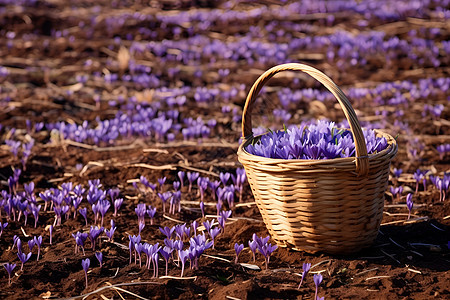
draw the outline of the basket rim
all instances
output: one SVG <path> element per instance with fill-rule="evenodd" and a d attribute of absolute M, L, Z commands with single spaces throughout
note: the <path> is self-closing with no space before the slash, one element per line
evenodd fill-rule
<path fill-rule="evenodd" d="M 242 142 L 239 146 L 237 152 L 238 158 L 242 158 L 246 160 L 256 162 L 265 165 L 277 164 L 290 165 L 331 165 L 337 163 L 356 163 L 356 157 L 354 156 L 342 158 L 326 159 L 291 159 L 269 158 L 252 154 L 251 154 L 245 150 L 245 147 L 256 138 L 260 137 L 267 134 L 268 132 L 255 136 L 252 135 L 244 138 Z M 379 152 L 371 154 L 368 154 L 369 161 L 379 158 L 391 155 L 396 155 L 398 148 L 397 142 L 395 138 L 389 134 L 381 130 L 377 129 L 373 129 L 377 135 L 379 134 L 386 138 L 388 145 L 386 148 Z M 342 128 L 348 131 L 351 129 Z"/>

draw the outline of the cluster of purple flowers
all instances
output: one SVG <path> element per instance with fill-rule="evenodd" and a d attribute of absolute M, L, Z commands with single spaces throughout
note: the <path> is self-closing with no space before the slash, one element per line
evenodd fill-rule
<path fill-rule="evenodd" d="M 162 102 L 155 102 L 151 104 L 139 103 L 136 98 L 131 97 L 126 103 L 122 105 L 119 111 L 113 118 L 104 120 L 96 119 L 96 121 L 91 123 L 85 121 L 81 124 L 71 124 L 64 122 L 50 123 L 45 125 L 48 130 L 55 130 L 60 133 L 61 138 L 86 143 L 92 143 L 97 145 L 104 144 L 113 144 L 120 138 L 128 138 L 134 136 L 146 137 L 153 138 L 158 141 L 170 141 L 174 140 L 177 134 L 182 133 L 185 139 L 206 138 L 210 136 L 211 131 L 216 125 L 216 120 L 210 120 L 206 122 L 200 117 L 196 119 L 188 118 L 183 119 L 182 123 L 179 122 L 180 114 L 178 110 L 161 110 Z"/>
<path fill-rule="evenodd" d="M 217 215 L 219 216 L 223 207 L 233 208 L 237 194 L 239 197 L 239 201 L 242 200 L 244 185 L 247 179 L 244 168 L 237 168 L 235 174 L 227 172 L 221 172 L 219 175 L 219 180 L 212 181 L 207 177 L 200 176 L 199 172 L 189 172 L 179 171 L 177 174 L 179 181 L 173 181 L 173 190 L 163 192 L 166 178 L 159 178 L 159 183 L 160 187 L 159 192 L 156 192 L 157 184 L 153 184 L 144 176 L 140 177 L 138 186 L 138 181 L 134 181 L 133 185 L 138 191 L 146 194 L 151 193 L 153 197 L 157 196 L 161 201 L 164 214 L 166 211 L 166 203 L 170 204 L 169 209 L 169 213 L 174 214 L 181 211 L 182 188 L 188 183 L 187 193 L 191 193 L 194 186 L 196 183 L 198 194 L 200 197 L 200 206 L 203 217 L 205 214 L 205 204 L 204 204 L 206 192 L 209 190 L 213 200 L 216 201 Z M 138 221 L 142 223 L 146 212 L 153 219 L 156 209 L 150 206 L 147 210 L 144 204 L 138 204 L 135 210 L 138 217 Z M 230 185 L 230 178 L 232 183 Z"/>
<path fill-rule="evenodd" d="M 183 277 L 186 260 L 190 259 L 190 268 L 194 269 L 198 269 L 198 260 L 205 250 L 213 247 L 213 241 L 208 241 L 206 237 L 205 233 L 197 234 L 198 223 L 195 221 L 189 226 L 183 224 L 170 227 L 159 228 L 161 233 L 165 235 L 164 244 L 160 246 L 159 243 L 152 245 L 145 242 L 141 244 L 141 237 L 139 234 L 136 236 L 129 236 L 130 264 L 134 255 L 135 265 L 138 261 L 141 268 L 143 259 L 142 254 L 146 255 L 147 259 L 144 266 L 150 269 L 153 265 L 153 276 L 158 278 L 158 259 L 160 254 L 163 257 L 166 263 L 165 273 L 167 276 L 169 263 L 171 261 L 179 267 L 181 262 L 181 277 Z M 189 246 L 185 249 L 185 242 L 189 242 Z"/>
<path fill-rule="evenodd" d="M 53 226 L 61 225 L 64 218 L 68 219 L 72 216 L 75 220 L 78 211 L 85 220 L 86 226 L 88 225 L 87 213 L 88 213 L 87 207 L 79 208 L 86 198 L 88 204 L 90 204 L 94 217 L 94 225 L 98 225 L 102 228 L 104 218 L 112 203 L 107 199 L 108 195 L 114 206 L 115 216 L 123 203 L 123 198 L 118 198 L 119 190 L 113 189 L 103 190 L 99 180 L 89 180 L 87 190 L 80 184 L 74 186 L 72 182 L 62 183 L 60 188 L 51 188 L 39 193 L 38 197 L 44 201 L 44 208 L 39 204 L 34 189 L 34 182 L 24 183 L 24 191 L 18 191 L 19 186 L 18 183 L 21 170 L 16 168 L 13 175 L 8 179 L 9 193 L 2 189 L 0 200 L 0 217 L 3 210 L 6 214 L 7 218 L 13 221 L 20 221 L 23 214 L 24 218 L 24 225 L 27 226 L 28 214 L 34 216 L 34 228 L 38 226 L 39 215 L 41 211 L 53 211 L 55 215 Z"/>
<path fill-rule="evenodd" d="M 20 156 L 19 155 L 19 150 L 21 146 L 22 150 L 20 157 L 20 161 L 22 165 L 23 170 L 26 170 L 26 164 L 31 154 L 31 151 L 34 145 L 35 141 L 34 139 L 30 137 L 28 142 L 25 143 L 17 140 L 9 139 L 5 140 L 5 144 L 9 146 L 10 148 L 10 152 L 16 157 Z M 39 127 L 40 131 L 41 127 Z"/>
<path fill-rule="evenodd" d="M 258 251 L 264 256 L 265 262 L 265 267 L 267 271 L 268 267 L 268 266 L 271 254 L 279 247 L 277 245 L 273 245 L 270 243 L 268 243 L 270 236 L 264 237 L 266 238 L 259 237 L 255 234 L 253 234 L 252 239 L 253 240 L 248 241 L 248 245 L 253 255 L 253 260 L 255 263 L 256 259 L 256 251 Z M 243 245 L 241 246 L 237 244 L 235 244 L 236 257 L 236 261 L 237 263 L 237 258 L 239 254 L 243 247 Z"/>
<path fill-rule="evenodd" d="M 261 136 L 257 142 L 247 145 L 246 150 L 251 154 L 270 158 L 287 159 L 330 159 L 346 157 L 350 157 L 355 155 L 355 148 L 351 132 L 347 130 L 341 130 L 335 127 L 333 122 L 322 121 L 318 121 L 317 124 L 297 126 L 293 126 L 283 131 L 270 132 Z M 383 150 L 387 147 L 387 140 L 383 137 L 377 137 L 373 130 L 363 130 L 364 135 L 367 147 L 367 152 L 371 154 L 379 152 Z"/>
<path fill-rule="evenodd" d="M 439 190 L 440 196 L 440 202 L 445 201 L 450 184 L 450 173 L 444 173 L 443 177 L 436 176 L 430 175 L 429 178 L 432 184 Z"/>

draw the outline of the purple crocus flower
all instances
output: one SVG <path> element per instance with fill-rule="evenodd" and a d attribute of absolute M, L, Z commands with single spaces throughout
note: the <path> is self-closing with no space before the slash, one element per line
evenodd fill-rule
<path fill-rule="evenodd" d="M 180 170 L 177 174 L 180 180 L 181 186 L 182 187 L 184 187 L 184 182 L 185 172 L 181 171 Z"/>
<path fill-rule="evenodd" d="M 400 177 L 400 176 L 403 172 L 403 170 L 401 169 L 394 168 L 393 170 L 393 174 L 396 178 Z"/>
<path fill-rule="evenodd" d="M 401 186 L 399 187 L 392 187 L 391 186 L 390 191 L 394 200 L 396 197 L 398 202 L 400 200 L 400 196 L 403 191 L 403 187 Z"/>
<path fill-rule="evenodd" d="M 37 261 L 39 261 L 40 252 L 43 239 L 42 236 L 38 236 L 40 237 L 34 237 L 35 244 L 37 245 L 38 249 L 37 257 Z"/>
<path fill-rule="evenodd" d="M 102 200 L 98 202 L 98 205 L 99 211 L 101 215 L 101 222 L 100 226 L 103 226 L 104 215 L 105 215 L 110 206 L 110 202 L 107 200 Z"/>
<path fill-rule="evenodd" d="M 184 235 L 186 226 L 185 222 L 184 224 L 180 224 L 175 226 L 175 232 L 177 237 L 181 240 L 185 239 L 184 238 Z"/>
<path fill-rule="evenodd" d="M 31 203 L 30 207 L 29 205 L 32 214 L 35 220 L 35 223 L 34 228 L 38 227 L 37 226 L 37 224 L 39 217 L 39 211 L 41 207 L 41 205 L 36 205 L 33 203 Z"/>
<path fill-rule="evenodd" d="M 87 217 L 87 208 L 81 208 L 77 211 L 79 211 L 80 215 L 82 215 L 85 220 L 85 226 L 88 226 Z"/>
<path fill-rule="evenodd" d="M 207 219 L 204 223 L 203 221 L 203 225 L 205 228 L 206 232 L 209 232 L 212 227 L 214 223 L 214 221 L 213 220 L 209 221 Z"/>
<path fill-rule="evenodd" d="M 259 250 L 261 254 L 265 257 L 265 262 L 266 270 L 268 269 L 268 265 L 272 252 L 276 250 L 278 247 L 277 245 L 273 245 L 273 246 L 269 243 L 265 243 L 263 246 L 259 247 Z"/>
<path fill-rule="evenodd" d="M 216 195 L 217 189 L 218 189 L 220 185 L 220 181 L 216 181 L 218 180 L 214 181 L 209 181 L 209 183 L 208 183 L 212 193 L 213 200 L 215 201 L 216 199 Z"/>
<path fill-rule="evenodd" d="M 81 264 L 85 274 L 85 283 L 87 289 L 88 286 L 88 281 L 87 272 L 89 268 L 90 264 L 90 260 L 91 259 L 87 258 L 83 260 L 82 259 Z"/>
<path fill-rule="evenodd" d="M 78 247 L 82 247 L 81 248 L 83 252 L 83 257 L 85 254 L 84 245 L 86 240 L 88 236 L 88 234 L 86 233 L 77 232 L 76 234 L 72 234 L 75 240 L 75 251 L 73 252 L 77 253 L 78 251 Z"/>
<path fill-rule="evenodd" d="M 29 240 L 28 243 L 29 250 L 31 253 L 35 245 L 35 240 L 33 239 Z"/>
<path fill-rule="evenodd" d="M 114 202 L 119 195 L 120 191 L 119 189 L 115 188 L 111 189 L 109 189 L 107 193 L 110 197 L 111 200 L 114 204 Z"/>
<path fill-rule="evenodd" d="M 424 176 L 424 173 L 419 169 L 417 169 L 413 175 L 413 177 L 416 181 L 416 188 L 415 193 L 418 193 L 419 185 L 419 183 L 423 180 Z"/>
<path fill-rule="evenodd" d="M 209 182 L 208 178 L 204 177 L 199 177 L 197 181 L 197 186 L 198 184 L 201 200 L 202 202 L 204 199 L 204 194 L 208 186 L 208 182 Z"/>
<path fill-rule="evenodd" d="M 412 195 L 413 194 L 409 193 L 406 198 L 406 204 L 409 212 L 408 215 L 408 220 L 410 219 L 411 211 L 413 207 Z"/>
<path fill-rule="evenodd" d="M 164 234 L 168 239 L 171 239 L 174 231 L 175 231 L 175 227 L 167 227 L 167 226 L 163 228 L 159 227 L 161 228 L 159 228 L 160 232 Z"/>
<path fill-rule="evenodd" d="M 158 197 L 161 199 L 163 207 L 163 213 L 165 213 L 165 205 L 167 201 L 171 196 L 172 198 L 172 192 L 168 191 L 168 192 L 161 193 L 157 193 Z"/>
<path fill-rule="evenodd" d="M 8 273 L 8 283 L 10 287 L 11 284 L 11 274 L 14 269 L 16 266 L 16 264 L 5 263 L 4 266 L 6 270 Z"/>
<path fill-rule="evenodd" d="M 99 267 L 101 268 L 103 263 L 102 260 L 103 260 L 103 256 L 102 252 L 97 252 L 96 251 L 95 256 L 99 262 Z"/>
<path fill-rule="evenodd" d="M 173 183 L 173 187 L 175 191 L 178 191 L 179 190 L 181 185 L 179 181 L 174 181 Z"/>
<path fill-rule="evenodd" d="M 323 277 L 320 273 L 318 274 L 314 274 L 314 280 L 315 286 L 316 286 L 314 299 L 317 299 L 318 295 L 318 290 L 319 286 L 321 283 L 323 279 Z"/>
<path fill-rule="evenodd" d="M 200 207 L 203 219 L 205 217 L 204 204 L 204 203 L 202 200 L 200 203 Z"/>
<path fill-rule="evenodd" d="M 114 240 L 113 239 L 113 236 L 115 232 L 115 231 L 117 228 L 115 225 L 114 219 L 110 221 L 111 226 L 110 230 L 105 229 L 105 233 L 109 240 L 110 241 Z"/>
<path fill-rule="evenodd" d="M 197 172 L 187 172 L 187 176 L 189 183 L 188 192 L 191 192 L 192 188 L 192 186 L 193 182 L 194 182 L 198 179 L 199 175 L 199 173 Z"/>
<path fill-rule="evenodd" d="M 217 219 L 220 227 L 221 227 L 224 233 L 225 230 L 225 224 L 227 219 L 231 216 L 232 212 L 231 210 L 229 211 L 221 211 Z"/>
<path fill-rule="evenodd" d="M 198 222 L 195 220 L 194 220 L 191 225 L 192 229 L 193 235 L 196 235 L 198 226 L 199 226 Z"/>
<path fill-rule="evenodd" d="M 146 206 L 147 205 L 143 203 L 139 203 L 135 209 L 135 212 L 138 218 L 138 224 L 145 223 Z"/>
<path fill-rule="evenodd" d="M 0 238 L 2 234 L 4 229 L 7 227 L 8 223 L 8 222 L 1 223 L 0 221 Z"/>
<path fill-rule="evenodd" d="M 20 252 L 17 254 L 19 259 L 21 262 L 21 269 L 20 269 L 22 272 L 23 268 L 24 263 L 28 261 L 32 254 L 30 251 L 28 254 L 22 253 L 24 252 Z"/>
<path fill-rule="evenodd" d="M 299 290 L 301 286 L 301 285 L 309 271 L 311 267 L 311 263 L 303 263 L 303 268 L 302 275 L 300 283 L 298 287 Z"/>
<path fill-rule="evenodd" d="M 145 226 L 145 223 L 141 223 L 141 221 L 138 226 L 138 230 L 139 234 L 140 235 Z"/>
<path fill-rule="evenodd" d="M 182 266 L 181 275 L 180 277 L 183 277 L 185 265 L 185 263 L 189 255 L 189 250 L 179 250 L 178 253 Z"/>
<path fill-rule="evenodd" d="M 168 262 L 173 251 L 173 249 L 166 246 L 165 245 L 163 249 L 162 247 L 159 251 L 159 252 L 163 257 L 164 258 L 166 263 L 165 276 L 167 276 L 168 272 Z"/>
<path fill-rule="evenodd" d="M 118 198 L 114 200 L 114 216 L 117 216 L 118 211 L 119 211 L 121 206 L 123 202 L 123 198 Z"/>
<path fill-rule="evenodd" d="M 161 177 L 163 178 L 158 178 L 159 188 L 159 189 L 162 194 L 163 190 L 164 184 L 166 180 L 166 177 Z"/>
<path fill-rule="evenodd" d="M 238 259 L 239 255 L 243 249 L 244 248 L 244 244 L 241 244 L 235 243 L 234 247 L 236 255 L 235 262 L 236 265 L 238 263 Z"/>
<path fill-rule="evenodd" d="M 210 236 L 212 240 L 213 244 L 212 248 L 214 249 L 214 242 L 216 237 L 220 232 L 221 231 L 220 228 L 216 227 L 215 228 L 211 228 L 209 231 Z"/>
<path fill-rule="evenodd" d="M 93 252 L 94 251 L 95 251 L 96 240 L 104 230 L 104 227 L 100 227 L 100 228 L 96 226 L 95 227 L 91 226 L 90 229 L 89 235 L 88 236 L 91 242 Z"/>
<path fill-rule="evenodd" d="M 136 252 L 135 249 L 135 245 L 141 242 L 141 237 L 140 235 L 136 236 L 132 235 L 134 236 L 129 235 L 129 246 L 130 258 L 130 262 L 129 262 L 131 265 L 132 257 L 133 252 Z M 135 254 L 135 264 L 137 260 L 136 253 Z"/>
<path fill-rule="evenodd" d="M 153 225 L 154 223 L 154 219 L 156 212 L 156 207 L 153 208 L 153 207 L 149 205 L 148 207 L 149 207 L 146 212 L 147 212 L 147 213 L 150 218 L 150 225 Z"/>
<path fill-rule="evenodd" d="M 226 186 L 227 183 L 231 176 L 231 174 L 227 172 L 225 173 L 221 172 L 219 175 L 219 177 L 223 185 Z"/>

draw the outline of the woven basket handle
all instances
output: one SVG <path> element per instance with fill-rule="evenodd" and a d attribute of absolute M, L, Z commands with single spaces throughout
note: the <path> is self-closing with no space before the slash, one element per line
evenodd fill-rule
<path fill-rule="evenodd" d="M 350 129 L 354 137 L 356 152 L 356 172 L 361 176 L 367 175 L 369 166 L 367 150 L 365 140 L 358 120 L 356 114 L 347 98 L 340 88 L 327 76 L 319 70 L 307 65 L 295 63 L 289 63 L 273 67 L 262 74 L 255 82 L 249 92 L 246 101 L 243 112 L 242 127 L 243 137 L 246 138 L 253 136 L 252 127 L 252 122 L 251 115 L 253 104 L 261 89 L 269 79 L 273 77 L 276 74 L 283 71 L 302 71 L 310 75 L 321 83 L 335 96 L 341 107 L 350 126 Z"/>

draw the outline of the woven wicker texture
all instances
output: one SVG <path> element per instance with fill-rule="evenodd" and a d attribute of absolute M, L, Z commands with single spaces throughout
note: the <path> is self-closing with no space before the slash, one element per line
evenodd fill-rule
<path fill-rule="evenodd" d="M 390 163 L 397 152 L 397 143 L 393 137 L 376 129 L 377 136 L 385 136 L 389 146 L 379 153 L 367 155 L 366 145 L 360 125 L 352 106 L 342 91 L 329 77 L 312 67 L 301 64 L 284 64 L 269 69 L 256 80 L 247 97 L 243 113 L 242 126 L 244 140 L 238 150 L 238 158 L 244 167 L 259 210 L 272 238 L 281 246 L 314 253 L 319 251 L 334 254 L 345 254 L 355 252 L 372 244 L 377 235 L 382 216 L 384 201 L 384 194 L 387 187 Z M 340 104 L 348 121 L 355 141 L 356 157 L 321 160 L 288 160 L 267 158 L 250 154 L 243 149 L 254 140 L 252 131 L 251 112 L 257 95 L 266 82 L 277 73 L 285 70 L 303 71 L 322 83 L 336 98 Z"/>

